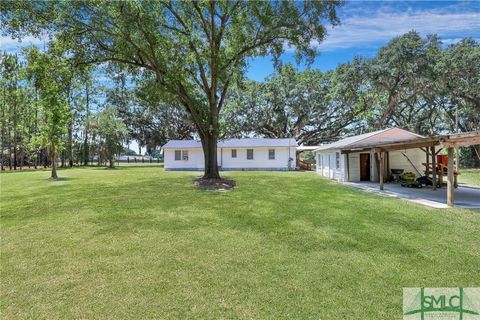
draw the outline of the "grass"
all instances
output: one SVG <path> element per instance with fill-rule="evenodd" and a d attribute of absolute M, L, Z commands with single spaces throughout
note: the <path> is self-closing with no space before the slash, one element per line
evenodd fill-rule
<path fill-rule="evenodd" d="M 462 184 L 467 185 L 480 187 L 480 169 L 462 169 L 461 171 L 460 169 L 460 174 L 458 177 L 459 184 L 464 185 Z"/>
<path fill-rule="evenodd" d="M 226 176 L 237 180 L 237 189 L 226 192 L 198 190 L 190 183 L 197 173 L 165 172 L 159 167 L 124 167 L 119 169 L 83 168 L 60 171 L 61 181 L 50 182 L 46 171 L 2 173 L 1 178 L 1 319 L 35 318 L 54 319 L 82 318 L 87 319 L 175 319 L 179 318 L 208 319 L 401 319 L 402 287 L 466 287 L 479 285 L 480 245 L 480 212 L 466 209 L 431 209 L 399 200 L 379 197 L 348 188 L 319 177 L 313 173 L 291 172 L 231 172 Z"/>

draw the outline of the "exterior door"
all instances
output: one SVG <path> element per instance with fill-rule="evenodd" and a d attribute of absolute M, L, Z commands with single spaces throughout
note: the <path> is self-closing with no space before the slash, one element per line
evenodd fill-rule
<path fill-rule="evenodd" d="M 361 153 L 360 156 L 360 180 L 363 181 L 370 181 L 370 154 L 368 153 Z"/>

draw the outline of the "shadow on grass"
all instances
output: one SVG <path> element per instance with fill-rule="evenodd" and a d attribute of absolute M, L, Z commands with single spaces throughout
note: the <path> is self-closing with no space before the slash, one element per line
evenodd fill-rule
<path fill-rule="evenodd" d="M 50 177 L 46 179 L 52 182 L 53 183 L 58 182 L 62 182 L 76 180 L 80 179 L 76 177 L 63 176 L 59 176 L 59 177 L 55 179 L 54 179 Z"/>

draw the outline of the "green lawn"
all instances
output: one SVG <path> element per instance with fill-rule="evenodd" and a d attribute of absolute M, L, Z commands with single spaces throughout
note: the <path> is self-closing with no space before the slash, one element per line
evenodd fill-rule
<path fill-rule="evenodd" d="M 480 187 L 480 169 L 463 169 L 461 170 L 460 171 L 460 175 L 458 176 L 458 180 L 461 185 L 463 184 L 472 186 L 476 186 Z"/>
<path fill-rule="evenodd" d="M 196 173 L 164 172 L 160 167 L 124 167 L 120 169 L 86 168 L 60 171 L 61 181 L 49 182 L 47 171 L 1 173 L 1 319 L 37 318 L 52 319 L 146 319 L 190 318 L 203 319 L 401 319 L 402 287 L 466 287 L 480 285 L 480 211 L 461 209 L 432 209 L 399 200 L 383 198 L 345 187 L 319 177 L 313 173 L 291 172 L 280 173 L 244 172 L 228 173 L 228 177 L 237 180 L 238 187 L 229 193 L 197 190 L 190 184 Z"/>

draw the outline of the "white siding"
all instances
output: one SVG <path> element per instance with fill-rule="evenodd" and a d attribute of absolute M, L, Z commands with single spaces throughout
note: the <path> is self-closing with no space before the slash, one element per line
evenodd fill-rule
<path fill-rule="evenodd" d="M 317 158 L 317 166 L 316 170 L 319 175 L 340 181 L 345 181 L 345 172 L 346 168 L 345 155 L 341 155 L 340 150 L 330 150 L 327 152 L 316 152 Z M 340 157 L 339 168 L 336 167 L 336 152 L 340 153 Z"/>
<path fill-rule="evenodd" d="M 415 168 L 423 175 L 424 168 L 426 168 L 422 164 L 426 162 L 426 158 L 425 154 L 422 150 L 418 149 L 409 149 L 405 151 L 399 151 L 389 152 L 389 169 L 404 169 L 404 172 L 411 172 L 415 173 L 418 178 L 418 174 Z M 402 153 L 405 153 L 412 162 L 414 164 L 412 165 Z"/>
<path fill-rule="evenodd" d="M 347 177 L 347 169 L 346 160 L 347 154 L 341 155 L 340 162 L 340 169 L 336 169 L 335 156 L 335 152 L 339 152 L 336 150 L 328 150 L 324 151 L 316 152 L 317 165 L 317 173 L 322 176 L 339 181 L 346 181 Z M 421 164 L 425 162 L 425 153 L 419 149 L 409 149 L 405 151 L 397 151 L 389 152 L 389 169 L 404 169 L 405 172 L 414 172 L 418 177 L 418 173 L 414 168 L 414 165 L 421 174 L 423 173 L 424 166 Z M 360 152 L 348 154 L 349 160 L 349 174 L 348 181 L 356 182 L 360 182 Z M 375 153 L 370 152 L 370 181 L 378 181 L 379 179 L 376 167 Z M 412 162 L 413 166 L 412 165 L 402 153 L 405 153 Z"/>
<path fill-rule="evenodd" d="M 279 169 L 288 170 L 289 160 L 291 158 L 293 159 L 291 163 L 292 168 L 295 168 L 295 148 L 281 147 L 262 148 L 256 147 L 258 148 L 236 148 L 237 152 L 237 158 L 231 158 L 231 152 L 232 148 L 221 148 L 221 158 L 220 162 L 223 169 L 227 170 L 232 169 L 232 170 L 239 169 L 237 170 L 246 169 Z M 253 160 L 247 160 L 247 149 L 253 149 Z M 275 149 L 275 159 L 269 159 L 269 155 L 268 153 L 270 149 Z"/>
<path fill-rule="evenodd" d="M 338 150 L 330 150 L 322 152 L 317 152 L 317 161 L 318 165 L 316 170 L 319 175 L 333 179 L 337 181 L 342 182 L 346 181 L 347 177 L 347 164 L 346 162 L 347 154 L 343 154 Z M 349 154 L 350 177 L 349 181 L 360 181 L 359 168 L 359 154 Z M 336 154 L 339 153 L 340 157 L 339 168 L 336 167 Z"/>
<path fill-rule="evenodd" d="M 328 160 L 328 175 L 330 179 L 334 179 L 334 170 L 333 157 L 333 153 L 329 153 L 327 154 Z"/>
<path fill-rule="evenodd" d="M 164 149 L 164 167 L 166 170 L 173 169 L 181 169 L 200 170 L 204 170 L 204 159 L 203 150 L 198 148 L 194 148 L 190 149 L 177 149 L 180 150 L 188 150 L 188 156 L 189 154 L 188 160 L 175 160 L 175 149 Z"/>
<path fill-rule="evenodd" d="M 423 175 L 424 168 L 423 164 L 426 160 L 425 154 L 422 150 L 418 149 L 410 149 L 399 151 L 390 151 L 388 156 L 389 160 L 389 169 L 402 169 L 406 172 L 412 172 L 418 177 L 420 176 L 417 170 Z M 377 163 L 375 153 L 371 152 L 371 181 L 379 181 L 379 175 L 377 169 Z M 405 154 L 411 161 L 414 164 L 412 165 L 403 154 Z M 391 171 L 386 174 L 390 177 Z"/>
<path fill-rule="evenodd" d="M 295 157 L 296 148 L 292 147 L 267 147 L 263 148 L 257 147 L 251 148 L 237 148 L 237 158 L 231 158 L 231 152 L 232 148 L 219 148 L 217 151 L 217 162 L 222 170 L 289 170 L 289 158 L 293 159 L 290 164 L 293 170 L 296 166 Z M 164 149 L 164 166 L 166 170 L 204 170 L 204 159 L 203 150 L 199 148 L 193 148 L 189 149 L 180 149 L 189 151 L 189 160 L 175 160 L 174 155 L 176 149 Z M 247 149 L 254 149 L 254 156 L 253 160 L 247 160 Z M 275 159 L 269 159 L 268 155 L 269 149 L 275 149 Z"/>
<path fill-rule="evenodd" d="M 325 153 L 323 156 L 324 160 L 324 176 L 330 178 L 332 178 L 331 169 L 331 161 L 330 163 L 331 158 L 329 153 Z"/>
<path fill-rule="evenodd" d="M 345 155 L 340 153 L 340 158 L 339 169 L 336 170 L 336 180 L 340 182 L 342 182 L 346 180 L 346 168 Z"/>

